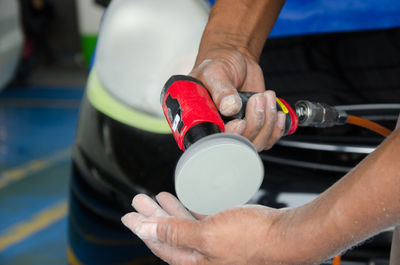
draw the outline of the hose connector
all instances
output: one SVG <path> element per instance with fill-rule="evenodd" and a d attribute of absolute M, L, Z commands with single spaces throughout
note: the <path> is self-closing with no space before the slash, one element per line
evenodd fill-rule
<path fill-rule="evenodd" d="M 336 125 L 344 125 L 347 120 L 347 113 L 342 110 L 338 110 L 335 108 L 324 103 L 312 102 L 305 100 L 301 100 L 295 103 L 295 110 L 299 120 L 299 126 L 316 127 L 322 128 L 335 126 Z"/>

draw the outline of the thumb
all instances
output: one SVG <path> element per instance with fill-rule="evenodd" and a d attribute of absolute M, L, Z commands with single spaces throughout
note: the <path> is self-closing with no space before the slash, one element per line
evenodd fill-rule
<path fill-rule="evenodd" d="M 173 218 L 159 218 L 157 222 L 157 236 L 158 240 L 167 244 L 174 247 L 181 247 L 193 249 L 200 250 L 203 240 L 201 226 L 198 221 L 194 220 Z"/>
<path fill-rule="evenodd" d="M 242 102 L 238 94 L 237 90 L 233 81 L 230 75 L 227 71 L 226 66 L 221 60 L 206 60 L 190 73 L 190 75 L 201 80 L 206 87 L 210 93 L 214 102 L 221 114 L 225 116 L 230 116 L 234 115 L 238 113 L 242 106 Z"/>
<path fill-rule="evenodd" d="M 174 247 L 183 247 L 195 249 L 201 247 L 203 240 L 200 223 L 196 220 L 184 219 L 171 217 L 147 218 L 140 214 L 135 212 L 131 212 L 122 217 L 121 221 L 126 226 L 142 240 L 149 241 L 162 242 Z"/>

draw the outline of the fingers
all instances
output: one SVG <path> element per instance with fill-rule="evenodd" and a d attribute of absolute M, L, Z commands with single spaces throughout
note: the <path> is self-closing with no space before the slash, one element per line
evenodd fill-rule
<path fill-rule="evenodd" d="M 201 224 L 197 221 L 190 220 L 186 219 L 170 218 L 162 218 L 164 219 L 159 219 L 157 227 L 157 236 L 158 240 L 167 244 L 173 247 L 182 247 L 192 249 L 202 253 L 202 247 L 205 241 L 203 235 L 202 228 Z"/>
<path fill-rule="evenodd" d="M 121 220 L 125 226 L 126 226 L 141 239 L 145 242 L 146 245 L 150 248 L 153 253 L 165 261 L 172 265 L 189 264 L 197 264 L 198 260 L 205 258 L 200 253 L 192 249 L 188 248 L 177 247 L 171 246 L 163 241 L 159 239 L 157 232 L 158 223 L 156 219 L 151 220 L 138 213 L 133 212 L 127 214 L 121 218 Z"/>
<path fill-rule="evenodd" d="M 246 107 L 245 119 L 241 120 L 237 119 L 229 122 L 225 125 L 226 132 L 240 134 L 252 141 L 258 151 L 271 148 L 282 136 L 284 132 L 286 115 L 281 111 L 277 112 L 276 105 L 275 91 L 266 91 L 266 92 L 253 95 L 249 100 Z"/>
<path fill-rule="evenodd" d="M 252 141 L 257 151 L 271 148 L 274 144 L 283 135 L 284 129 L 284 118 L 283 114 L 278 114 L 276 108 L 276 103 L 275 92 L 271 91 L 265 91 L 265 85 L 262 71 L 259 65 L 254 61 L 249 59 L 242 55 L 232 52 L 216 59 L 211 59 L 205 60 L 197 67 L 193 69 L 190 75 L 201 80 L 209 91 L 215 104 L 222 115 L 227 116 L 235 115 L 242 108 L 242 103 L 237 90 L 259 92 L 261 92 L 252 96 L 247 103 L 245 120 L 235 120 L 226 124 L 226 132 L 240 134 Z"/>
<path fill-rule="evenodd" d="M 283 135 L 285 123 L 285 114 L 282 112 L 277 112 L 276 105 L 275 91 L 266 91 L 266 92 L 253 95 L 249 100 L 247 104 L 245 117 L 246 123 L 246 127 L 242 134 L 245 137 L 251 141 L 258 151 L 271 148 L 276 141 Z"/>
<path fill-rule="evenodd" d="M 200 253 L 193 249 L 191 244 L 195 245 L 196 241 L 191 241 L 191 235 L 196 235 L 197 228 L 195 223 L 184 223 L 185 220 L 195 221 L 195 219 L 171 193 L 163 192 L 155 196 L 160 205 L 159 205 L 147 195 L 143 194 L 136 195 L 132 201 L 132 205 L 138 212 L 129 213 L 121 218 L 122 223 L 126 226 L 141 239 L 152 251 L 156 255 L 171 264 L 197 264 L 197 260 L 203 257 Z M 170 217 L 170 215 L 179 217 L 184 219 L 177 219 L 177 224 L 174 223 L 175 218 Z"/>
<path fill-rule="evenodd" d="M 179 201 L 176 197 L 169 193 L 165 192 L 162 192 L 156 196 L 157 201 L 167 214 L 180 218 L 185 218 L 193 220 L 195 220 L 195 219 L 190 213 Z"/>
<path fill-rule="evenodd" d="M 246 127 L 246 120 L 235 119 L 225 124 L 225 131 L 229 133 L 233 133 L 241 135 L 243 134 Z"/>
<path fill-rule="evenodd" d="M 125 215 L 121 218 L 122 223 L 127 227 L 141 239 L 144 240 L 157 241 L 157 224 L 154 220 L 152 221 L 140 214 L 135 212 L 132 212 Z"/>
<path fill-rule="evenodd" d="M 267 142 L 264 147 L 264 150 L 268 150 L 269 149 L 282 137 L 285 130 L 285 126 L 286 116 L 282 111 L 279 111 L 277 114 L 276 124 L 272 132 L 272 134 L 267 141 Z"/>
<path fill-rule="evenodd" d="M 241 100 L 237 92 L 237 90 L 228 68 L 227 64 L 224 60 L 220 59 L 215 59 L 213 60 L 206 60 L 201 63 L 197 68 L 192 71 L 191 75 L 201 80 L 204 84 L 210 93 L 214 102 L 221 114 L 225 116 L 230 116 L 234 115 L 239 112 L 242 106 Z"/>
<path fill-rule="evenodd" d="M 265 117 L 266 99 L 263 93 L 259 93 L 252 96 L 249 100 L 246 107 L 246 112 L 245 116 L 246 122 L 246 127 L 242 135 L 247 138 L 252 142 L 264 125 Z"/>
<path fill-rule="evenodd" d="M 253 143 L 257 150 L 260 151 L 264 149 L 273 132 L 277 118 L 276 98 L 275 93 L 274 91 L 267 91 L 263 94 L 266 102 L 264 109 L 265 113 L 265 117 L 264 122 L 262 125 L 262 127 L 258 132 L 257 136 L 253 139 Z"/>
<path fill-rule="evenodd" d="M 199 249 L 203 242 L 199 223 L 196 221 L 186 219 L 174 218 L 147 218 L 138 213 L 133 212 L 127 214 L 121 218 L 122 223 L 126 226 L 141 239 L 152 242 L 162 242 L 172 247 L 181 247 L 193 249 Z"/>
<path fill-rule="evenodd" d="M 146 217 L 168 217 L 169 215 L 152 199 L 148 196 L 144 194 L 138 194 L 133 198 L 132 205 L 137 211 L 138 212 Z"/>
<path fill-rule="evenodd" d="M 190 219 L 195 220 L 195 219 L 185 208 L 179 201 L 176 197 L 171 194 L 166 192 L 162 192 L 156 196 L 156 198 L 159 204 L 158 204 L 152 199 L 148 196 L 144 194 L 137 195 L 133 198 L 132 205 L 139 213 L 147 217 L 164 217 L 173 216 L 181 218 L 186 218 Z"/>

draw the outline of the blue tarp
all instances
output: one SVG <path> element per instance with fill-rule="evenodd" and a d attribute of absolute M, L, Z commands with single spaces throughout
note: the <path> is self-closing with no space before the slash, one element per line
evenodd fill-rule
<path fill-rule="evenodd" d="M 273 29 L 270 36 L 284 36 L 336 32 L 366 30 L 389 28 L 400 26 L 400 0 L 287 0 L 278 20 Z M 209 0 L 211 4 L 215 0 Z"/>

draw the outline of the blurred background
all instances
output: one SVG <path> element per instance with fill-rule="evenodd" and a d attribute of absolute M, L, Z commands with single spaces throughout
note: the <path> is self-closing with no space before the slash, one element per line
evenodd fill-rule
<path fill-rule="evenodd" d="M 74 139 L 80 103 L 86 82 L 90 57 L 94 48 L 99 22 L 104 8 L 93 1 L 13 0 L 0 0 L 0 264 L 66 264 L 67 197 L 70 166 L 71 149 Z"/>

